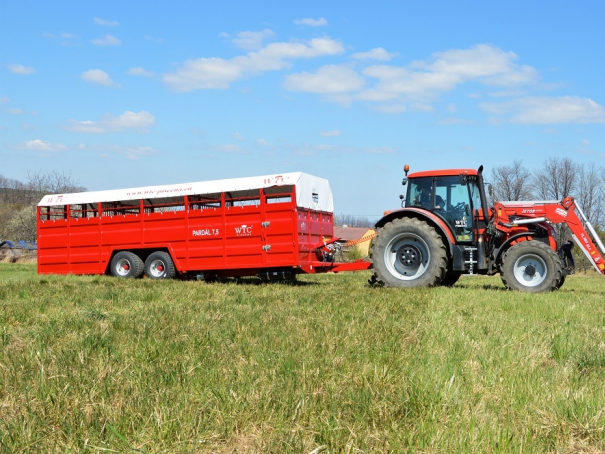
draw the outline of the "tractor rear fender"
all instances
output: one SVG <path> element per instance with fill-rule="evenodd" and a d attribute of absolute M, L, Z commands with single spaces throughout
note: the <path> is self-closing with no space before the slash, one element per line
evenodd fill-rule
<path fill-rule="evenodd" d="M 376 223 L 374 227 L 379 228 L 396 219 L 403 218 L 416 218 L 424 221 L 435 228 L 437 232 L 441 235 L 447 248 L 449 258 L 453 257 L 453 246 L 455 243 L 455 239 L 448 225 L 440 218 L 436 215 L 428 211 L 422 209 L 409 207 L 392 211 L 387 214 Z"/>

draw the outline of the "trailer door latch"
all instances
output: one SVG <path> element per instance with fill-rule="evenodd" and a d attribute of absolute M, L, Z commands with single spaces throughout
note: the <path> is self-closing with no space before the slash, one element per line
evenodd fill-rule
<path fill-rule="evenodd" d="M 264 245 L 263 247 L 262 245 L 262 250 L 265 251 L 270 251 L 271 249 L 271 245 Z"/>
<path fill-rule="evenodd" d="M 271 226 L 270 225 L 270 221 L 265 221 L 261 223 L 261 226 L 266 228 L 267 227 Z"/>

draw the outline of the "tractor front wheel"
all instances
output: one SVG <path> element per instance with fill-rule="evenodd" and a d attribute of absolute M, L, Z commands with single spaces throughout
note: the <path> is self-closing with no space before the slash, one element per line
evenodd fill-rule
<path fill-rule="evenodd" d="M 441 238 L 434 228 L 425 222 L 415 218 L 394 219 L 379 230 L 372 243 L 370 255 L 376 283 L 386 287 L 423 287 L 439 285 L 442 281 L 446 274 L 447 258 L 445 246 Z"/>
<path fill-rule="evenodd" d="M 562 281 L 562 271 L 561 262 L 557 254 L 546 244 L 539 241 L 532 240 L 514 244 L 504 255 L 501 268 L 501 279 L 505 286 L 512 290 L 535 293 L 555 290 Z"/>

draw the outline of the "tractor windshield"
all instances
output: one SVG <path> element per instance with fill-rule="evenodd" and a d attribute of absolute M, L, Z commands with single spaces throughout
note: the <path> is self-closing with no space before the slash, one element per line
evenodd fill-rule
<path fill-rule="evenodd" d="M 469 196 L 469 185 L 462 185 L 459 176 L 445 176 L 443 177 L 426 177 L 410 179 L 406 201 L 406 207 L 420 207 L 431 211 L 443 219 L 450 227 L 458 242 L 473 241 L 473 218 L 471 214 L 472 203 Z"/>

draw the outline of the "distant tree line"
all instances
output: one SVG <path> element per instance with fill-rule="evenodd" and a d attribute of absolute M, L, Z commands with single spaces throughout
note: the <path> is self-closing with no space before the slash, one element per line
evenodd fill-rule
<path fill-rule="evenodd" d="M 370 228 L 374 226 L 375 222 L 370 221 L 367 217 L 362 216 L 348 215 L 341 215 L 343 214 L 334 216 L 334 225 L 338 226 L 359 227 Z"/>
<path fill-rule="evenodd" d="M 568 196 L 573 196 L 590 222 L 596 227 L 603 230 L 605 226 L 605 182 L 605 167 L 597 167 L 594 163 L 588 164 L 580 164 L 569 158 L 556 158 L 552 157 L 545 160 L 541 168 L 533 171 L 523 166 L 522 160 L 514 160 L 512 164 L 493 168 L 491 174 L 492 193 L 491 198 L 492 203 L 499 200 L 504 201 L 539 200 L 560 200 Z"/>
<path fill-rule="evenodd" d="M 45 172 L 41 171 L 28 172 L 28 180 L 24 182 L 0 175 L 0 239 L 36 241 L 36 206 L 43 196 L 49 194 L 60 194 L 85 191 L 86 188 L 79 186 L 69 173 L 54 171 Z"/>

